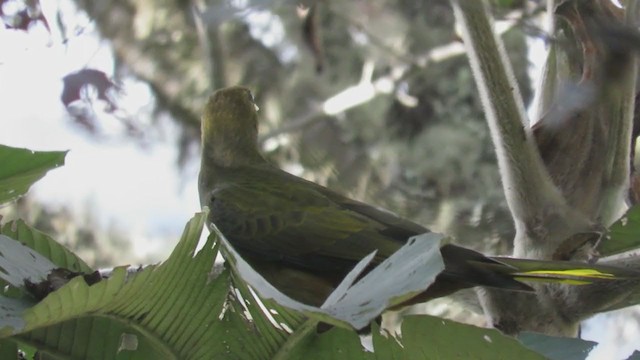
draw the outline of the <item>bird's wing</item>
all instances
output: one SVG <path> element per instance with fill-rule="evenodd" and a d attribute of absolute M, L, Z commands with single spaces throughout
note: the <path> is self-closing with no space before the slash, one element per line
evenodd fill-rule
<path fill-rule="evenodd" d="M 378 223 L 382 226 L 381 232 L 387 236 L 403 243 L 409 238 L 418 234 L 430 232 L 429 229 L 409 220 L 404 219 L 393 213 L 384 209 L 372 206 L 346 197 L 336 193 L 326 188 L 322 188 L 324 194 L 333 201 L 342 207 L 349 210 L 360 214 Z"/>
<path fill-rule="evenodd" d="M 271 179 L 268 172 L 262 174 L 261 180 L 250 183 L 236 180 L 215 187 L 207 200 L 211 219 L 232 244 L 241 251 L 276 261 L 281 261 L 316 271 L 337 271 L 343 274 L 352 268 L 355 263 L 374 250 L 379 251 L 373 263 L 378 263 L 390 255 L 406 242 L 408 236 L 389 236 L 389 226 L 368 215 L 367 211 L 377 214 L 381 210 L 371 210 L 361 203 L 355 203 L 351 206 L 344 206 L 323 194 L 318 185 L 310 186 L 306 183 L 297 182 L 298 178 L 278 177 Z M 276 187 L 271 181 L 279 182 Z"/>
<path fill-rule="evenodd" d="M 381 232 L 387 236 L 403 244 L 411 237 L 420 234 L 430 232 L 430 230 L 423 226 L 409 220 L 400 217 L 394 213 L 347 197 L 325 187 L 287 173 L 285 175 L 289 181 L 294 181 L 300 183 L 304 183 L 307 187 L 312 188 L 317 192 L 345 210 L 350 210 L 377 223 Z"/>

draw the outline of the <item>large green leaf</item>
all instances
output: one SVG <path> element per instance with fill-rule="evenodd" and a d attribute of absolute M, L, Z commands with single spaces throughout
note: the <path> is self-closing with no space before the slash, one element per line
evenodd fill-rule
<path fill-rule="evenodd" d="M 306 342 L 292 350 L 287 359 L 356 359 L 392 359 L 423 360 L 454 359 L 495 360 L 504 359 L 537 360 L 545 359 L 545 357 L 525 347 L 515 339 L 504 335 L 494 329 L 486 329 L 425 315 L 414 315 L 405 318 L 402 325 L 402 335 L 396 338 L 390 335 L 382 335 L 375 326 L 373 330 L 373 353 L 362 349 L 358 336 L 354 333 L 344 329 L 336 328 L 326 333 L 308 338 Z"/>
<path fill-rule="evenodd" d="M 544 357 L 526 348 L 514 338 L 502 334 L 494 329 L 486 329 L 429 316 L 410 316 L 405 319 L 402 325 L 402 336 L 401 340 L 404 350 L 413 355 L 419 355 L 418 359 L 516 359 L 523 360 L 544 359 Z M 374 346 L 377 340 L 374 336 Z"/>
<path fill-rule="evenodd" d="M 220 323 L 217 318 L 225 301 L 229 284 L 226 271 L 207 285 L 208 274 L 212 268 L 217 249 L 210 240 L 201 252 L 194 256 L 194 250 L 202 229 L 203 216 L 197 216 L 187 226 L 182 240 L 169 259 L 161 265 L 149 267 L 130 275 L 124 267 L 114 269 L 110 277 L 89 287 L 82 277 L 75 278 L 62 288 L 52 293 L 41 302 L 24 312 L 25 330 L 32 331 L 18 338 L 23 341 L 52 354 L 83 358 L 134 358 L 138 359 L 159 358 L 192 358 L 202 348 L 194 345 L 193 341 L 201 341 L 205 344 L 216 344 L 216 332 L 209 329 L 212 323 Z M 122 341 L 122 339 L 134 339 L 135 341 Z"/>
<path fill-rule="evenodd" d="M 362 346 L 358 334 L 350 330 L 342 328 L 334 328 L 331 330 L 321 334 L 314 334 L 305 338 L 304 341 L 299 342 L 296 347 L 291 348 L 289 352 L 285 356 L 281 356 L 281 359 L 311 360 L 316 359 L 347 359 L 352 360 L 377 359 L 393 359 L 393 355 L 402 357 L 402 350 L 399 346 L 395 349 L 401 352 L 390 353 L 391 357 L 376 357 L 376 354 L 365 351 Z M 376 346 L 376 352 L 378 351 Z"/>
<path fill-rule="evenodd" d="M 263 304 L 271 310 L 270 317 L 265 316 L 248 288 L 233 288 L 229 271 L 212 272 L 218 247 L 215 236 L 210 236 L 203 249 L 195 255 L 196 246 L 201 233 L 204 217 L 198 214 L 187 226 L 180 242 L 168 260 L 160 265 L 148 267 L 138 272 L 130 272 L 124 267 L 115 268 L 110 277 L 90 286 L 80 277 L 76 277 L 60 289 L 52 293 L 39 303 L 25 310 L 17 308 L 14 313 L 24 319 L 24 327 L 13 331 L 20 332 L 14 338 L 21 344 L 28 344 L 51 356 L 78 358 L 177 359 L 241 358 L 269 358 L 269 354 L 276 353 L 289 336 L 287 329 L 296 329 L 304 318 L 268 301 Z M 51 242 L 44 252 L 59 260 L 73 257 L 61 256 L 56 244 L 49 238 L 40 236 L 21 223 L 13 225 L 13 235 L 35 246 L 42 242 Z M 14 325 L 2 318 L 0 323 L 3 327 Z M 11 230 L 12 226 L 5 226 L 5 230 Z M 273 327 L 271 320 L 279 326 Z"/>
<path fill-rule="evenodd" d="M 27 343 L 47 353 L 78 358 L 117 358 L 169 358 L 182 358 L 179 344 L 161 337 L 171 333 L 165 329 L 185 323 L 177 322 L 168 323 L 163 319 L 186 318 L 175 313 L 197 310 L 202 312 L 215 311 L 201 305 L 192 307 L 190 302 L 200 296 L 218 292 L 218 296 L 212 295 L 211 299 L 224 300 L 228 283 L 221 281 L 204 288 L 199 286 L 206 283 L 206 278 L 211 266 L 207 267 L 207 261 L 192 261 L 193 249 L 188 247 L 197 242 L 202 226 L 202 217 L 197 217 L 187 227 L 183 240 L 166 264 L 149 267 L 132 275 L 123 267 L 115 269 L 109 278 L 89 287 L 82 277 L 76 277 L 59 290 L 52 293 L 39 303 L 20 314 L 26 323 L 17 338 L 23 343 Z M 26 242 L 31 241 L 32 246 L 41 248 L 52 257 L 61 262 L 68 260 L 84 270 L 89 268 L 60 250 L 54 242 L 31 231 L 24 225 L 15 227 L 17 237 Z M 195 256 L 212 256 L 211 265 L 217 251 L 211 246 Z M 193 292 L 181 292 L 182 288 L 194 282 L 198 283 Z M 136 351 L 119 350 L 124 344 L 126 348 L 137 342 Z M 185 303 L 185 306 L 168 307 L 164 304 Z M 189 297 L 188 301 L 173 302 L 181 296 Z M 189 278 L 192 273 L 202 274 L 200 279 Z M 199 320 L 211 320 L 204 316 L 195 316 Z M 180 263 L 176 258 L 190 259 Z M 193 266 L 202 266 L 195 272 Z M 136 341 L 124 341 L 120 339 L 135 339 Z M 172 280 L 176 280 L 175 285 L 170 285 Z M 224 301 L 218 301 L 220 307 Z"/>
<path fill-rule="evenodd" d="M 491 329 L 484 329 L 428 316 L 410 316 L 402 324 L 402 338 L 381 336 L 374 322 L 373 328 L 373 353 L 364 350 L 356 333 L 351 329 L 336 327 L 318 335 L 316 325 L 328 316 L 323 309 L 314 308 L 304 313 L 286 308 L 269 299 L 262 299 L 237 273 L 214 263 L 220 242 L 216 233 L 211 234 L 200 251 L 196 252 L 205 216 L 199 213 L 187 225 L 181 240 L 166 262 L 137 271 L 121 267 L 114 269 L 110 277 L 90 286 L 82 277 L 77 277 L 38 303 L 15 311 L 13 315 L 25 321 L 17 334 L 9 338 L 21 346 L 37 349 L 42 358 L 167 359 L 427 359 L 454 358 L 493 359 L 542 359 L 540 355 L 528 349 L 516 340 Z M 24 223 L 16 223 L 2 229 L 34 247 L 54 240 L 28 228 Z M 71 255 L 64 255 L 52 244 L 41 246 L 38 253 L 55 258 L 55 265 L 64 263 L 90 271 Z M 0 326 L 13 326 L 4 317 L 0 317 Z M 232 261 L 236 266 L 245 262 L 239 257 Z"/>
<path fill-rule="evenodd" d="M 0 258 L 0 277 L 5 281 L 15 287 L 24 287 L 25 281 L 28 281 L 34 284 L 41 282 L 47 279 L 48 274 L 57 268 L 51 261 L 34 250 L 9 237 L 4 235 L 0 235 L 0 247 L 2 255 Z"/>
<path fill-rule="evenodd" d="M 0 227 L 0 233 L 16 240 L 34 250 L 53 262 L 56 266 L 76 272 L 81 272 L 88 273 L 94 271 L 85 262 L 70 251 L 47 235 L 37 230 L 30 227 L 22 220 L 18 220 L 6 223 Z"/>
<path fill-rule="evenodd" d="M 4 145 L 0 145 L 0 204 L 11 201 L 26 193 L 32 184 L 44 176 L 50 170 L 63 165 L 66 152 L 35 152 L 30 150 L 10 147 Z"/>
<path fill-rule="evenodd" d="M 2 272 L 9 273 L 2 277 L 9 281 L 0 280 L 0 285 L 4 286 L 10 283 L 17 284 L 16 280 L 12 281 L 6 276 L 18 276 L 22 279 L 20 283 L 25 280 L 29 280 L 34 283 L 45 279 L 48 272 L 53 268 L 58 267 L 80 272 L 88 273 L 93 271 L 87 264 L 70 251 L 56 242 L 49 236 L 28 226 L 21 219 L 7 223 L 0 227 L 0 237 L 2 237 L 1 254 Z M 0 330 L 6 325 L 17 330 L 23 331 L 25 324 L 21 313 L 27 308 L 34 305 L 34 300 L 15 292 L 12 297 L 6 296 L 0 297 L 0 314 L 1 320 Z M 29 250 L 35 251 L 35 254 L 29 254 Z M 13 248 L 11 242 L 6 241 L 13 239 Z M 19 258 L 20 253 L 25 254 Z"/>

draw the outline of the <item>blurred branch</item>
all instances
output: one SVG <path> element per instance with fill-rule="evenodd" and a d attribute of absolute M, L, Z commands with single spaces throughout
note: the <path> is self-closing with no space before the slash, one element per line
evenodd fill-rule
<path fill-rule="evenodd" d="M 534 111 L 530 114 L 532 117 L 532 124 L 543 116 L 553 102 L 555 90 L 557 86 L 558 65 L 557 58 L 558 44 L 556 40 L 549 43 L 549 49 L 538 82 L 531 107 Z M 556 25 L 554 11 L 556 4 L 556 0 L 547 0 L 546 7 L 546 18 L 544 31 L 550 34 L 554 34 Z"/>
<path fill-rule="evenodd" d="M 379 48 L 396 59 L 400 61 L 406 66 L 413 65 L 422 68 L 426 66 L 429 62 L 438 62 L 446 60 L 454 56 L 463 54 L 466 51 L 463 43 L 459 41 L 455 41 L 448 44 L 436 47 L 421 55 L 413 55 L 398 51 L 373 33 L 369 31 L 366 23 L 359 21 L 341 11 L 336 10 L 329 6 L 329 9 L 334 16 L 342 19 L 356 28 L 367 36 L 372 45 Z M 524 14 L 522 10 L 514 10 L 505 15 L 505 20 L 496 21 L 495 26 L 495 30 L 497 34 L 501 35 L 513 28 L 522 19 Z"/>
<path fill-rule="evenodd" d="M 307 112 L 302 115 L 263 135 L 259 135 L 259 143 L 263 143 L 269 139 L 273 138 L 286 133 L 289 133 L 301 130 L 313 124 L 321 119 L 320 115 L 323 114 L 321 106 L 317 105 L 313 105 Z"/>
<path fill-rule="evenodd" d="M 195 3 L 192 7 L 193 16 L 196 26 L 199 41 L 204 52 L 203 56 L 209 72 L 209 86 L 211 90 L 222 88 L 227 86 L 227 78 L 225 70 L 224 53 L 224 45 L 221 38 L 220 29 L 220 24 L 213 21 L 206 21 L 203 15 L 203 11 Z"/>
<path fill-rule="evenodd" d="M 414 63 L 418 63 L 411 55 L 397 51 L 396 49 L 389 45 L 382 39 L 371 32 L 364 23 L 355 19 L 343 10 L 337 10 L 331 7 L 331 3 L 327 2 L 329 10 L 333 15 L 351 25 L 364 34 L 375 47 L 384 50 L 384 54 L 388 54 L 406 64 Z"/>
<path fill-rule="evenodd" d="M 334 116 L 366 103 L 381 95 L 385 95 L 393 93 L 398 83 L 410 69 L 409 64 L 397 66 L 387 74 L 374 79 L 372 78 L 374 67 L 372 60 L 363 64 L 362 76 L 359 83 L 346 88 L 318 104 L 313 106 L 303 115 L 279 128 L 260 136 L 260 143 L 282 134 L 301 130 L 321 119 L 321 115 L 327 115 Z M 448 44 L 432 48 L 425 54 L 415 57 L 412 62 L 419 67 L 423 69 L 432 64 L 442 62 L 457 56 L 463 55 L 466 51 L 464 45 L 457 40 Z M 497 31 L 500 36 L 511 28 L 515 22 L 510 20 L 501 23 Z"/>
<path fill-rule="evenodd" d="M 185 107 L 181 101 L 182 96 L 181 91 L 185 90 L 185 74 L 173 65 L 170 58 L 158 56 L 158 52 L 151 49 L 151 39 L 137 39 L 135 32 L 134 20 L 136 13 L 135 8 L 128 1 L 122 0 L 103 1 L 99 3 L 83 0 L 75 0 L 76 4 L 84 10 L 96 23 L 103 37 L 111 39 L 111 44 L 116 55 L 133 73 L 136 77 L 150 85 L 162 104 L 166 105 L 168 110 L 174 118 L 182 123 L 187 127 L 199 128 L 199 117 L 194 109 Z M 145 41 L 147 46 L 140 44 Z"/>

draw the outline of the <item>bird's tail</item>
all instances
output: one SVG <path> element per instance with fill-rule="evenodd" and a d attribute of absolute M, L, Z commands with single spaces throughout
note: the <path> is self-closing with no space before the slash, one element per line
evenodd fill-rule
<path fill-rule="evenodd" d="M 547 261 L 499 257 L 492 257 L 491 259 L 512 269 L 509 274 L 513 279 L 521 281 L 536 281 L 562 283 L 573 285 L 584 285 L 602 281 L 616 281 L 636 279 L 640 279 L 640 271 L 631 269 L 612 266 L 586 263 L 574 261 Z"/>
<path fill-rule="evenodd" d="M 481 286 L 513 291 L 534 292 L 533 288 L 522 281 L 537 281 L 549 283 L 561 283 L 575 285 L 581 285 L 604 281 L 614 281 L 636 279 L 640 279 L 640 271 L 604 265 L 598 265 L 572 261 L 546 261 L 499 257 L 488 257 L 475 251 L 449 244 L 440 248 L 445 267 L 428 289 L 396 307 L 399 308 L 408 305 L 425 302 L 436 298 L 449 295 L 459 290 L 476 286 Z"/>
<path fill-rule="evenodd" d="M 444 275 L 449 278 L 464 282 L 469 286 L 484 286 L 517 291 L 532 291 L 532 287 L 520 281 L 531 281 L 551 283 L 561 283 L 573 285 L 584 285 L 604 281 L 615 281 L 635 279 L 640 279 L 640 271 L 612 266 L 592 264 L 574 261 L 552 261 L 536 260 L 501 257 L 487 257 L 472 250 L 452 245 L 445 245 L 441 249 L 445 265 Z"/>

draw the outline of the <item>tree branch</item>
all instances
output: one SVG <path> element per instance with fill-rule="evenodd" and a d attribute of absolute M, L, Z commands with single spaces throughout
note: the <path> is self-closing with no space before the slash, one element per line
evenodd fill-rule
<path fill-rule="evenodd" d="M 495 36 L 485 1 L 466 1 L 452 0 L 456 20 L 461 26 L 468 55 L 494 143 L 506 198 L 516 225 L 516 238 L 514 242 L 514 256 L 544 259 L 550 258 L 560 242 L 572 234 L 584 230 L 589 227 L 588 221 L 570 208 L 553 183 L 539 155 L 535 142 L 529 129 L 521 97 L 501 40 Z"/>
<path fill-rule="evenodd" d="M 495 146 L 506 196 L 516 224 L 515 255 L 549 260 L 575 234 L 590 228 L 592 222 L 602 222 L 608 226 L 619 214 L 628 182 L 630 130 L 637 73 L 635 59 L 631 60 L 630 46 L 621 39 L 636 32 L 618 27 L 615 11 L 600 1 L 565 1 L 561 3 L 562 13 L 577 44 L 582 53 L 567 53 L 570 62 L 583 65 L 568 68 L 569 75 L 583 75 L 580 84 L 558 92 L 553 84 L 564 68 L 554 67 L 555 53 L 548 60 L 551 67 L 541 90 L 555 92 L 553 97 L 543 93 L 540 97 L 545 114 L 535 128 L 535 139 L 527 126 L 520 98 L 500 40 L 493 35 L 486 2 L 452 0 L 456 20 L 462 24 L 464 38 Z M 494 326 L 508 333 L 531 330 L 553 335 L 576 336 L 580 321 L 596 313 L 634 304 L 640 302 L 640 281 L 599 281 L 591 285 L 575 286 L 556 284 L 535 285 L 536 294 L 515 294 L 493 289 L 477 289 L 485 313 Z M 626 260 L 626 265 L 636 268 L 640 260 Z M 629 4 L 627 10 L 635 13 L 635 4 Z"/>
<path fill-rule="evenodd" d="M 617 45 L 625 48 L 615 49 L 609 54 L 609 63 L 603 66 L 615 67 L 615 73 L 623 75 L 616 81 L 609 81 L 603 92 L 607 106 L 604 107 L 602 116 L 610 121 L 609 145 L 607 153 L 607 159 L 611 159 L 603 182 L 604 192 L 599 213 L 605 225 L 610 225 L 619 218 L 626 209 L 625 200 L 629 183 L 630 166 L 631 136 L 635 106 L 636 86 L 636 81 L 638 73 L 637 59 L 635 54 L 630 53 L 628 48 L 629 44 L 623 41 Z M 636 29 L 638 13 L 638 0 L 630 0 L 626 2 L 625 25 Z M 620 50 L 624 59 L 622 63 L 614 57 L 619 55 Z"/>
<path fill-rule="evenodd" d="M 211 90 L 223 88 L 227 86 L 227 78 L 225 68 L 224 44 L 221 38 L 220 29 L 221 24 L 210 18 L 203 17 L 203 11 L 194 4 L 192 10 L 200 44 L 204 52 L 204 61 L 208 68 L 209 72 L 209 86 Z"/>

